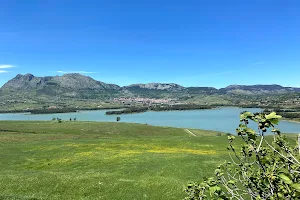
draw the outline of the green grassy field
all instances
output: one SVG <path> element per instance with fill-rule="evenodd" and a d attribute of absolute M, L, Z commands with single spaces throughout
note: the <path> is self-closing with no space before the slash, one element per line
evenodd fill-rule
<path fill-rule="evenodd" d="M 183 129 L 134 124 L 118 123 L 74 122 L 22 122 L 0 121 L 0 199 L 132 199 L 181 199 L 185 197 L 183 190 L 189 180 L 197 181 L 206 176 L 211 176 L 216 166 L 227 158 L 228 153 L 226 149 L 227 143 L 226 135 L 216 136 L 218 132 L 195 130 L 191 130 L 197 137 L 192 136 Z"/>

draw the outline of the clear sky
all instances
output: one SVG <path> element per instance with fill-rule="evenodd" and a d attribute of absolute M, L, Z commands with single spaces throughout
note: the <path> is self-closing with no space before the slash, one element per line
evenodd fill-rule
<path fill-rule="evenodd" d="M 186 86 L 207 86 L 222 87 L 232 84 L 270 84 L 274 83 L 286 86 L 300 86 L 300 0 L 146 0 L 53 0 L 49 1 L 41 0 L 0 0 L 0 86 L 18 74 L 32 73 L 37 76 L 58 75 L 68 72 L 80 72 L 101 81 L 123 85 L 135 83 L 160 82 L 173 82 Z"/>

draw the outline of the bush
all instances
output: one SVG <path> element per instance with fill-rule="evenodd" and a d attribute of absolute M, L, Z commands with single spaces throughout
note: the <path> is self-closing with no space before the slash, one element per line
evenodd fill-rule
<path fill-rule="evenodd" d="M 216 133 L 216 136 L 222 136 L 222 133 Z"/>
<path fill-rule="evenodd" d="M 190 183 L 185 191 L 189 197 L 184 198 L 188 200 L 203 199 L 236 199 L 240 200 L 247 199 L 262 199 L 266 200 L 289 199 L 298 199 L 300 196 L 300 164 L 299 160 L 298 147 L 292 148 L 285 137 L 275 127 L 278 123 L 281 117 L 274 112 L 267 114 L 244 112 L 240 115 L 241 123 L 236 130 L 238 136 L 243 140 L 243 144 L 240 149 L 236 149 L 233 145 L 236 136 L 228 136 L 229 144 L 228 150 L 232 151 L 231 161 L 226 161 L 215 169 L 215 176 L 210 178 L 205 178 L 202 183 Z M 258 133 L 248 127 L 249 120 L 256 122 L 259 129 Z M 269 128 L 274 134 L 274 141 L 270 142 L 271 137 L 266 139 L 265 134 Z"/>

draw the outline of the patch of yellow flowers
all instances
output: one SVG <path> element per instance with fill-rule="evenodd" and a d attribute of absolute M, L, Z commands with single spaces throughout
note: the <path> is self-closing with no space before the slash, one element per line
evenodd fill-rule
<path fill-rule="evenodd" d="M 128 158 L 138 154 L 148 153 L 161 154 L 183 154 L 206 155 L 211 155 L 216 154 L 216 150 L 198 149 L 194 149 L 179 147 L 168 147 L 160 145 L 142 144 L 126 144 L 122 143 L 110 144 L 86 144 L 68 143 L 61 146 L 57 146 L 37 147 L 33 150 L 42 150 L 46 151 L 64 147 L 74 147 L 77 149 L 75 153 L 68 157 L 61 157 L 52 159 L 46 162 L 52 165 L 53 164 L 69 164 L 80 160 L 87 159 L 100 159 L 107 160 L 123 158 Z M 31 160 L 27 160 L 31 163 L 34 162 Z M 83 151 L 77 151 L 82 150 Z"/>

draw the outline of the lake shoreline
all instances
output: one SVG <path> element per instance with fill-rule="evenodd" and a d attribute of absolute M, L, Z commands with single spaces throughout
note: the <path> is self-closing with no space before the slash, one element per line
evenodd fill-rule
<path fill-rule="evenodd" d="M 64 108 L 60 109 L 38 110 L 0 110 L 0 114 L 16 114 L 27 113 L 32 115 L 39 114 L 52 114 L 67 113 L 71 113 L 83 111 L 92 111 L 107 110 L 122 109 L 127 110 L 125 109 L 136 108 L 144 108 L 142 107 L 134 107 L 122 106 L 116 107 L 118 106 L 114 107 L 110 107 L 92 108 L 66 108 L 65 107 L 66 111 L 64 111 Z M 206 107 L 208 108 L 186 108 L 178 109 L 170 107 L 168 109 L 164 109 L 164 107 L 160 108 L 151 108 L 142 112 L 127 112 L 116 114 L 107 114 L 110 115 L 116 115 L 131 114 L 135 114 L 142 113 L 150 111 L 154 112 L 158 112 L 179 111 L 183 111 L 204 110 L 212 110 L 222 108 L 226 108 L 247 109 L 267 109 L 262 107 L 256 106 L 258 107 L 254 107 L 251 105 L 247 106 L 243 105 L 244 106 L 234 105 L 227 105 L 229 106 L 223 105 L 194 105 L 192 106 Z M 183 104 L 183 106 L 189 105 L 187 104 Z"/>
<path fill-rule="evenodd" d="M 67 113 L 71 113 L 83 111 L 91 111 L 108 110 L 120 109 L 124 109 L 127 107 L 102 107 L 104 108 L 100 107 L 102 108 L 69 108 L 65 110 L 64 109 L 60 109 L 38 110 L 17 110 L 13 111 L 9 110 L 5 111 L 5 110 L 0 111 L 0 114 L 20 114 L 25 113 L 33 115 L 48 114 L 54 114 Z"/>
<path fill-rule="evenodd" d="M 140 108 L 144 108 L 143 106 L 137 107 L 120 106 L 116 106 L 114 107 L 109 107 L 89 108 L 71 108 L 51 109 L 44 109 L 46 110 L 41 109 L 37 109 L 19 110 L 0 110 L 0 114 L 17 114 L 21 113 L 36 114 L 51 114 L 66 113 L 70 113 L 82 111 L 87 111 L 110 110 L 119 109 Z M 199 110 L 205 110 L 205 109 L 209 110 L 221 108 L 238 108 L 245 109 L 250 108 L 250 109 L 255 108 L 249 105 L 249 107 L 245 106 L 231 105 L 226 106 L 225 104 L 224 106 L 218 105 L 204 105 L 190 104 L 192 105 L 186 104 L 178 105 L 179 106 L 184 106 L 180 109 L 172 108 L 172 106 L 168 107 L 168 109 L 163 109 L 167 107 L 154 108 L 150 108 L 149 111 L 159 112 L 168 111 L 178 111 Z M 185 108 L 185 106 L 194 106 L 194 108 Z M 261 110 L 263 108 L 258 107 L 254 107 Z M 129 113 L 123 113 L 126 114 L 131 114 Z M 201 108 L 196 108 L 198 107 L 203 107 Z M 143 111 L 146 112 L 148 111 Z M 136 112 L 139 113 L 141 112 Z"/>
<path fill-rule="evenodd" d="M 246 110 L 253 113 L 260 112 L 262 111 L 262 109 L 227 107 L 217 107 L 219 108 L 200 110 L 192 110 L 158 111 L 150 111 L 142 113 L 134 113 L 121 115 L 121 122 L 145 124 L 156 126 L 164 126 L 182 128 L 201 129 L 218 131 L 228 133 L 234 133 L 240 122 L 239 117 L 240 113 Z M 20 114 L 0 114 L 0 120 L 29 121 L 50 121 L 56 117 L 65 121 L 76 118 L 76 121 L 116 122 L 117 115 L 105 115 L 106 110 L 90 110 L 88 111 L 80 111 L 73 113 L 42 114 L 38 115 L 33 115 L 26 113 Z M 300 122 L 295 122 L 281 121 L 278 127 L 282 132 L 291 133 L 300 133 Z M 250 128 L 256 128 L 255 124 L 251 124 Z"/>

